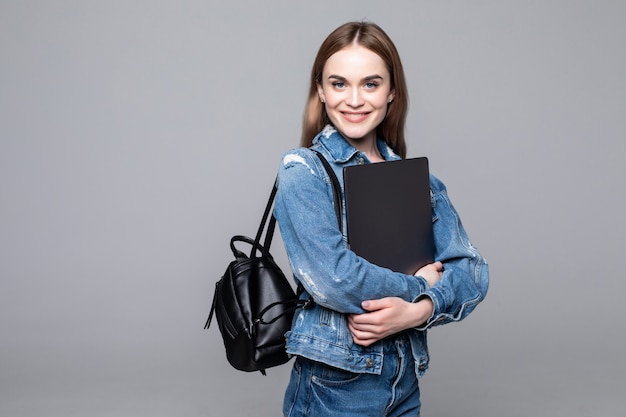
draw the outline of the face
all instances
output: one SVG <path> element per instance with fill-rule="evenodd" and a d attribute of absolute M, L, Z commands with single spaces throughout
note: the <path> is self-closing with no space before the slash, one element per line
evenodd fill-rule
<path fill-rule="evenodd" d="M 322 79 L 318 87 L 318 91 L 320 98 L 325 104 L 326 111 L 331 122 L 340 133 L 353 144 L 361 143 L 375 140 L 376 128 L 385 118 L 388 105 L 394 98 L 389 71 L 382 58 L 372 51 L 360 45 L 352 45 L 335 53 L 326 61 L 322 74 Z"/>

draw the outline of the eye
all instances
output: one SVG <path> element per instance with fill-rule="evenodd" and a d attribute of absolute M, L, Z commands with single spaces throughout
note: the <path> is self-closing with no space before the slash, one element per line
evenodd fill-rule
<path fill-rule="evenodd" d="M 379 85 L 375 82 L 369 82 L 365 83 L 365 88 L 368 89 L 373 89 L 377 87 Z"/>
<path fill-rule="evenodd" d="M 346 83 L 339 81 L 337 81 L 332 84 L 334 88 L 340 89 L 344 88 L 345 84 Z"/>

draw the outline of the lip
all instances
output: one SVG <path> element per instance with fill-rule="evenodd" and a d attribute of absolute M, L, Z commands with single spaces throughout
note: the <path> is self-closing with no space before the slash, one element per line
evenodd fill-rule
<path fill-rule="evenodd" d="M 344 119 L 352 123 L 359 123 L 363 121 L 368 117 L 370 113 L 368 112 L 349 112 L 343 111 L 341 113 Z"/>

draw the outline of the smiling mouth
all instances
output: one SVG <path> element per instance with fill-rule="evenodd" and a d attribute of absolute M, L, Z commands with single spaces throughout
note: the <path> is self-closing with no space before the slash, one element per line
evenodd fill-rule
<path fill-rule="evenodd" d="M 352 113 L 350 112 L 341 112 L 344 118 L 349 121 L 352 122 L 359 122 L 365 119 L 369 114 L 369 112 Z"/>

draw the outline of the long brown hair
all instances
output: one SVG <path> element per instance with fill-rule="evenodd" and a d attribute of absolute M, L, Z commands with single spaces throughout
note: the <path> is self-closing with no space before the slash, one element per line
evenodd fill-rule
<path fill-rule="evenodd" d="M 369 22 L 350 22 L 340 26 L 331 33 L 321 45 L 314 62 L 311 73 L 309 94 L 305 108 L 301 141 L 301 146 L 307 147 L 311 146 L 313 138 L 330 122 L 323 104 L 319 99 L 317 86 L 322 80 L 322 73 L 326 62 L 331 55 L 355 42 L 379 55 L 385 63 L 391 76 L 391 87 L 394 92 L 394 100 L 389 104 L 386 117 L 377 128 L 377 136 L 385 140 L 395 153 L 404 158 L 406 157 L 406 146 L 404 133 L 406 117 L 408 106 L 408 95 L 404 73 L 400 58 L 395 45 L 386 33 L 376 24 Z"/>

